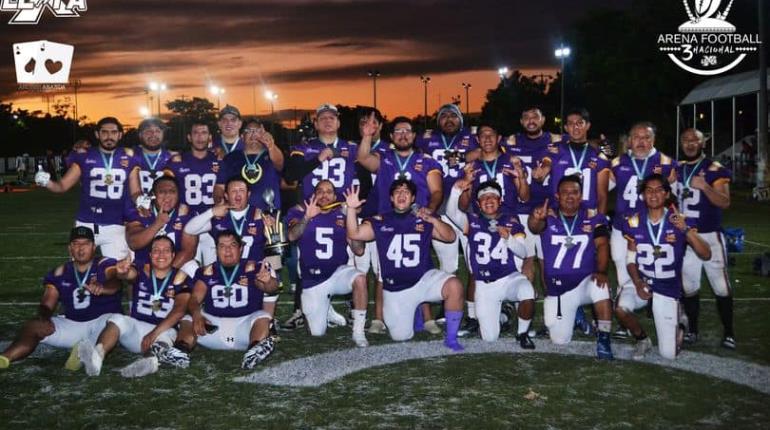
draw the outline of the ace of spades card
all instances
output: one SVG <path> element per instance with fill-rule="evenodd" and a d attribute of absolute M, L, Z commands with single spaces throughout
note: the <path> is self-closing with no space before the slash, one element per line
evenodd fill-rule
<path fill-rule="evenodd" d="M 18 84 L 64 84 L 68 83 L 74 48 L 74 46 L 42 40 L 37 41 L 13 44 L 13 49 L 16 74 Z"/>

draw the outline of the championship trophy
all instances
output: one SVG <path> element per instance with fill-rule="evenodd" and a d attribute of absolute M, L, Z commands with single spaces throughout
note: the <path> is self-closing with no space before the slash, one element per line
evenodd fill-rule
<path fill-rule="evenodd" d="M 269 215 L 275 220 L 271 226 L 263 216 L 263 220 L 265 223 L 265 234 L 267 242 L 264 253 L 266 261 L 271 265 L 274 270 L 279 270 L 282 266 L 282 260 L 288 251 L 288 243 L 284 226 L 280 219 L 281 215 L 281 210 L 274 207 L 275 191 L 269 188 L 263 191 L 262 197 L 268 208 L 263 213 Z"/>

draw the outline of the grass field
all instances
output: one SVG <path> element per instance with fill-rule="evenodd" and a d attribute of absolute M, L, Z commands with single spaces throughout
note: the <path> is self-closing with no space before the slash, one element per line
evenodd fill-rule
<path fill-rule="evenodd" d="M 100 378 L 87 378 L 83 372 L 70 373 L 62 369 L 68 351 L 43 348 L 32 357 L 0 372 L 0 428 L 100 428 L 332 428 L 758 428 L 770 426 L 769 395 L 738 384 L 695 373 L 621 360 L 605 363 L 584 357 L 544 354 L 509 354 L 455 355 L 414 360 L 367 369 L 317 387 L 303 388 L 237 383 L 234 378 L 250 374 L 239 369 L 241 353 L 195 350 L 191 368 L 185 371 L 162 368 L 158 374 L 139 380 L 125 380 L 114 371 L 136 358 L 119 348 L 108 358 Z M 40 281 L 47 270 L 66 260 L 66 241 L 77 200 L 76 191 L 60 196 L 36 190 L 22 193 L 0 194 L 0 344 L 12 339 L 23 320 L 33 316 L 41 293 Z M 737 192 L 725 225 L 745 227 L 748 243 L 744 254 L 737 254 L 730 275 L 736 295 L 735 314 L 738 349 L 733 352 L 718 347 L 721 331 L 709 288 L 702 289 L 701 339 L 690 350 L 770 367 L 770 279 L 752 275 L 752 261 L 762 252 L 770 252 L 770 205 L 749 202 L 745 193 Z M 353 348 L 349 328 L 332 328 L 323 339 L 311 338 L 304 330 L 284 333 L 275 353 L 263 366 L 270 366 L 319 353 Z M 291 311 L 289 294 L 282 295 L 277 316 L 285 319 Z M 392 344 L 387 336 L 367 335 L 372 345 Z M 418 334 L 414 342 L 440 339 L 426 334 Z M 648 330 L 652 321 L 641 317 Z"/>

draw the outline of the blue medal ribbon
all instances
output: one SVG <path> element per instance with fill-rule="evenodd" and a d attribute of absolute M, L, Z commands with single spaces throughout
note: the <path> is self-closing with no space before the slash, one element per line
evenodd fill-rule
<path fill-rule="evenodd" d="M 648 215 L 646 220 L 646 224 L 649 235 L 655 249 L 658 250 L 660 249 L 660 240 L 662 233 L 664 229 L 665 221 L 668 213 L 668 209 L 664 207 L 664 212 L 662 217 L 659 223 L 657 224 L 658 228 L 657 232 L 654 235 L 653 230 L 653 225 L 650 220 Z"/>
<path fill-rule="evenodd" d="M 258 162 L 262 156 L 267 151 L 266 149 L 255 155 L 257 156 L 255 158 L 252 162 L 250 155 L 245 153 L 244 154 L 246 165 L 248 170 L 254 171 L 258 170 L 256 166 Z"/>
<path fill-rule="evenodd" d="M 227 144 L 224 140 L 224 138 L 221 138 L 220 143 L 224 150 L 226 155 L 231 153 L 233 150 L 237 145 L 241 138 L 237 138 L 235 142 L 232 144 Z"/>
<path fill-rule="evenodd" d="M 236 275 L 239 270 L 240 263 L 237 263 L 233 269 L 232 273 L 228 276 L 223 266 L 219 264 L 219 270 L 223 281 L 225 285 L 225 297 L 229 297 L 231 294 L 230 290 L 232 289 L 232 285 Z"/>
<path fill-rule="evenodd" d="M 573 232 L 578 219 L 578 214 L 576 213 L 573 219 L 571 224 L 569 224 L 561 211 L 559 211 L 559 215 L 562 223 L 567 234 L 567 246 L 570 247 L 573 243 Z"/>
<path fill-rule="evenodd" d="M 403 175 L 408 165 L 410 160 L 414 154 L 414 150 L 410 150 L 410 153 L 404 162 L 402 163 L 400 154 L 399 156 L 394 150 L 393 154 L 395 155 L 395 159 L 398 165 L 399 173 L 401 175 Z"/>
<path fill-rule="evenodd" d="M 647 165 L 650 158 L 651 158 L 652 154 L 650 152 L 645 158 L 640 171 L 636 162 L 636 158 L 632 156 L 629 157 L 631 161 L 632 166 L 635 172 L 638 179 L 642 181 L 645 177 L 644 173 L 646 172 Z"/>
<path fill-rule="evenodd" d="M 683 164 L 683 175 L 685 179 L 684 183 L 684 187 L 688 189 L 692 178 L 697 171 L 700 165 L 705 158 L 706 157 L 701 157 L 701 158 L 694 166 L 692 170 L 688 176 L 687 169 L 687 165 L 689 164 Z"/>
<path fill-rule="evenodd" d="M 481 160 L 484 168 L 488 175 L 488 180 L 495 181 L 496 175 L 496 168 L 500 157 L 496 157 L 494 162 L 490 170 L 489 165 L 486 160 Z"/>
<path fill-rule="evenodd" d="M 162 152 L 157 152 L 159 153 L 152 155 L 148 155 L 142 148 L 142 154 L 145 161 L 149 168 L 152 172 L 156 171 L 156 167 L 160 157 L 161 153 Z M 152 157 L 155 159 L 151 161 Z"/>
<path fill-rule="evenodd" d="M 246 220 L 248 212 L 248 210 L 250 207 L 248 204 L 245 210 L 244 215 L 239 222 L 236 220 L 231 211 L 228 212 L 232 223 L 235 230 L 238 235 L 242 237 L 242 233 Z"/>
<path fill-rule="evenodd" d="M 114 152 L 109 153 L 109 160 L 105 155 L 105 153 L 100 150 L 99 151 L 100 155 L 103 161 L 104 166 L 106 174 L 111 176 L 113 160 Z"/>
<path fill-rule="evenodd" d="M 571 145 L 568 145 L 568 149 L 569 149 L 574 169 L 575 169 L 579 172 L 581 171 L 582 165 L 587 152 L 588 147 L 588 143 L 584 144 L 582 152 L 579 161 L 576 159 L 575 154 L 573 150 Z"/>
<path fill-rule="evenodd" d="M 153 302 L 160 301 L 162 293 L 166 289 L 169 282 L 171 278 L 172 271 L 168 272 L 162 282 L 160 289 L 158 288 L 157 283 L 157 279 L 155 275 L 154 268 L 151 271 L 151 276 L 153 287 L 153 293 L 151 299 Z"/>
<path fill-rule="evenodd" d="M 442 143 L 445 149 L 445 150 L 449 150 L 453 147 L 456 137 L 460 134 L 459 132 L 453 136 L 448 145 L 446 139 L 442 132 L 440 136 L 442 140 Z"/>
<path fill-rule="evenodd" d="M 80 276 L 76 266 L 73 262 L 73 270 L 74 274 L 78 287 L 78 289 L 82 291 L 85 287 L 85 285 L 89 277 L 92 268 L 93 262 L 91 262 L 88 267 L 82 279 Z"/>

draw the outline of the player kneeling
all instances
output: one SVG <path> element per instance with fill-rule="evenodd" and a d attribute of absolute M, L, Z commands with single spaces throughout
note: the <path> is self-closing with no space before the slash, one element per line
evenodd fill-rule
<path fill-rule="evenodd" d="M 96 247 L 92 230 L 84 226 L 72 228 L 70 235 L 69 251 L 72 261 L 64 264 L 48 273 L 43 281 L 45 289 L 38 311 L 38 318 L 28 321 L 17 338 L 0 356 L 0 368 L 8 368 L 10 362 L 24 358 L 33 352 L 40 342 L 58 348 L 73 348 L 65 367 L 69 370 L 76 370 L 81 366 L 77 356 L 77 346 L 82 340 L 93 343 L 105 325 L 109 316 L 122 313 L 120 292 L 121 284 L 117 279 L 125 277 L 129 266 L 128 259 L 118 262 L 109 258 L 95 258 Z M 65 308 L 63 315 L 53 316 L 58 302 Z"/>
<path fill-rule="evenodd" d="M 191 281 L 185 273 L 172 267 L 175 256 L 173 241 L 168 236 L 156 236 L 149 245 L 149 263 L 139 268 L 131 267 L 126 278 L 133 286 L 130 309 L 130 316 L 122 315 L 111 316 L 96 343 L 82 342 L 79 348 L 79 356 L 89 376 L 95 376 L 100 374 L 104 358 L 119 343 L 130 352 L 148 354 L 145 358 L 138 360 L 121 370 L 123 377 L 139 377 L 157 372 L 160 363 L 184 368 L 189 365 L 185 355 L 177 356 L 170 353 L 177 334 L 175 328 L 177 324 L 185 314 L 190 295 Z"/>
<path fill-rule="evenodd" d="M 356 211 L 364 202 L 359 200 L 357 187 L 351 188 L 345 194 L 348 207 L 346 218 L 347 235 L 350 240 L 367 241 L 376 240 L 384 288 L 383 301 L 384 321 L 393 340 L 401 341 L 411 339 L 414 333 L 415 314 L 421 304 L 427 302 L 444 302 L 447 329 L 444 345 L 457 352 L 464 349 L 457 340 L 457 333 L 462 316 L 463 302 L 463 288 L 459 279 L 448 273 L 434 269 L 430 251 L 432 238 L 450 244 L 456 237 L 453 228 L 433 215 L 425 208 L 413 208 L 416 194 L 416 185 L 408 179 L 400 178 L 392 183 L 389 190 L 393 211 L 364 220 L 359 226 Z"/>
<path fill-rule="evenodd" d="M 688 227 L 683 216 L 673 204 L 668 208 L 671 192 L 669 182 L 660 174 L 652 174 L 645 178 L 640 188 L 645 205 L 640 211 L 627 217 L 623 226 L 623 234 L 628 244 L 627 267 L 632 283 L 622 286 L 616 312 L 619 321 L 631 331 L 637 342 L 633 358 L 638 360 L 643 358 L 652 345 L 633 312 L 648 305 L 652 298 L 652 308 L 660 355 L 668 359 L 674 359 L 679 352 L 684 334 L 684 319 L 679 302 L 682 290 L 681 274 L 686 248 L 689 244 L 701 260 L 711 259 L 710 247 L 698 234 L 696 230 Z"/>
<path fill-rule="evenodd" d="M 591 213 L 581 206 L 582 184 L 578 175 L 562 176 L 557 189 L 558 210 L 554 212 L 548 209 L 548 201 L 534 209 L 528 220 L 530 231 L 540 235 L 544 257 L 543 261 L 544 279 L 547 296 L 544 301 L 544 319 L 553 343 L 560 345 L 569 343 L 572 337 L 576 312 L 583 305 L 592 304 L 598 321 L 597 358 L 613 360 L 610 341 L 611 322 L 612 314 L 607 272 L 609 257 L 609 233 L 604 215 Z"/>
<path fill-rule="evenodd" d="M 331 296 L 353 294 L 353 339 L 357 346 L 363 347 L 369 346 L 364 333 L 367 304 L 367 282 L 365 274 L 347 264 L 349 257 L 347 251 L 348 243 L 358 255 L 363 255 L 364 245 L 361 241 L 346 240 L 345 215 L 340 202 L 336 202 L 336 194 L 333 184 L 327 180 L 320 180 L 316 186 L 313 194 L 303 207 L 299 206 L 292 208 L 287 215 L 289 230 L 289 240 L 298 241 L 300 256 L 299 260 L 302 282 L 302 310 L 307 320 L 311 336 L 323 336 L 326 332 Z"/>
<path fill-rule="evenodd" d="M 216 239 L 217 262 L 197 270 L 188 309 L 190 313 L 180 324 L 180 331 L 172 351 L 174 355 L 187 355 L 197 343 L 209 349 L 226 350 L 246 350 L 242 363 L 242 368 L 250 369 L 268 357 L 274 351 L 275 339 L 269 333 L 270 314 L 263 310 L 263 300 L 265 293 L 275 293 L 278 288 L 278 283 L 274 272 L 265 261 L 258 262 L 241 259 L 242 245 L 240 236 L 233 231 L 228 230 L 219 233 Z"/>
<path fill-rule="evenodd" d="M 519 302 L 518 313 L 519 318 L 517 337 L 522 348 L 534 350 L 535 346 L 528 334 L 529 327 L 534 311 L 534 289 L 528 279 L 516 270 L 514 256 L 524 259 L 527 253 L 523 226 L 519 222 L 516 214 L 500 212 L 502 192 L 501 186 L 492 180 L 479 184 L 476 194 L 480 214 L 472 213 L 466 214 L 461 211 L 458 205 L 461 193 L 472 186 L 468 180 L 461 179 L 456 182 L 451 191 L 447 205 L 447 216 L 468 236 L 468 256 L 472 273 L 476 280 L 475 305 L 481 336 L 486 341 L 495 341 L 500 335 L 500 313 L 503 300 Z"/>

